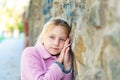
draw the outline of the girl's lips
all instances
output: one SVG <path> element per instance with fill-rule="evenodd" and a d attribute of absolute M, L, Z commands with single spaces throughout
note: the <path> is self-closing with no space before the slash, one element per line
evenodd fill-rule
<path fill-rule="evenodd" d="M 52 48 L 55 50 L 59 50 L 59 48 Z"/>

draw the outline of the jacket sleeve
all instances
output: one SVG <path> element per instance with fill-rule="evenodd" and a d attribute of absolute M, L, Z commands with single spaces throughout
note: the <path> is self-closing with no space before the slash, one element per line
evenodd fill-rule
<path fill-rule="evenodd" d="M 67 73 L 64 73 L 64 77 L 63 80 L 73 80 L 72 77 L 72 69 L 70 72 L 66 74 Z"/>
<path fill-rule="evenodd" d="M 43 59 L 32 49 L 31 49 L 32 47 L 29 48 L 26 48 L 23 52 L 21 59 L 21 80 L 61 80 L 63 78 L 64 74 L 59 66 L 55 63 L 52 64 L 48 69 L 49 70 L 46 70 L 44 69 L 45 65 L 42 65 L 46 63 L 43 63 Z M 69 80 L 68 78 L 67 80 Z M 67 76 L 66 77 L 67 79 Z"/>
<path fill-rule="evenodd" d="M 64 70 L 64 66 L 60 63 L 56 61 L 55 63 L 60 67 L 64 74 L 64 76 L 63 80 L 72 80 L 72 69 L 68 71 L 66 71 Z"/>

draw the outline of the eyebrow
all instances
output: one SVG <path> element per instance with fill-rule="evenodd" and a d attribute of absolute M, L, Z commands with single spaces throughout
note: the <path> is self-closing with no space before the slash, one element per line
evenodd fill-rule
<path fill-rule="evenodd" d="M 68 37 L 66 36 L 62 36 L 60 37 L 66 39 Z M 55 36 L 55 34 L 51 34 L 48 36 Z"/>

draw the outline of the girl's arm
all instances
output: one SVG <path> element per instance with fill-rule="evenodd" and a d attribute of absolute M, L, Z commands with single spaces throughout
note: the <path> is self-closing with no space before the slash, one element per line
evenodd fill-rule
<path fill-rule="evenodd" d="M 55 63 L 54 63 L 51 65 L 50 66 L 47 71 L 45 67 L 46 67 L 46 66 L 42 58 L 41 59 L 39 54 L 35 52 L 33 48 L 28 48 L 24 50 L 21 60 L 21 80 L 61 80 L 63 78 L 64 74 L 59 66 Z"/>
<path fill-rule="evenodd" d="M 72 80 L 72 68 L 71 70 L 72 66 L 72 55 L 70 53 L 70 40 L 69 37 L 66 41 L 62 50 L 59 57 L 58 57 L 57 61 L 61 63 L 62 65 L 63 63 L 64 69 L 63 71 L 65 76 L 64 75 L 64 80 Z"/>

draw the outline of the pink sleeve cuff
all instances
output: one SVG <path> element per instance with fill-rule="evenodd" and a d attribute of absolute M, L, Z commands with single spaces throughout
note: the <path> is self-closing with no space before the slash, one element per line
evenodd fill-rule
<path fill-rule="evenodd" d="M 59 80 L 63 78 L 64 75 L 60 67 L 55 63 L 53 63 L 49 68 L 52 72 L 52 73 L 56 78 L 57 79 Z"/>

